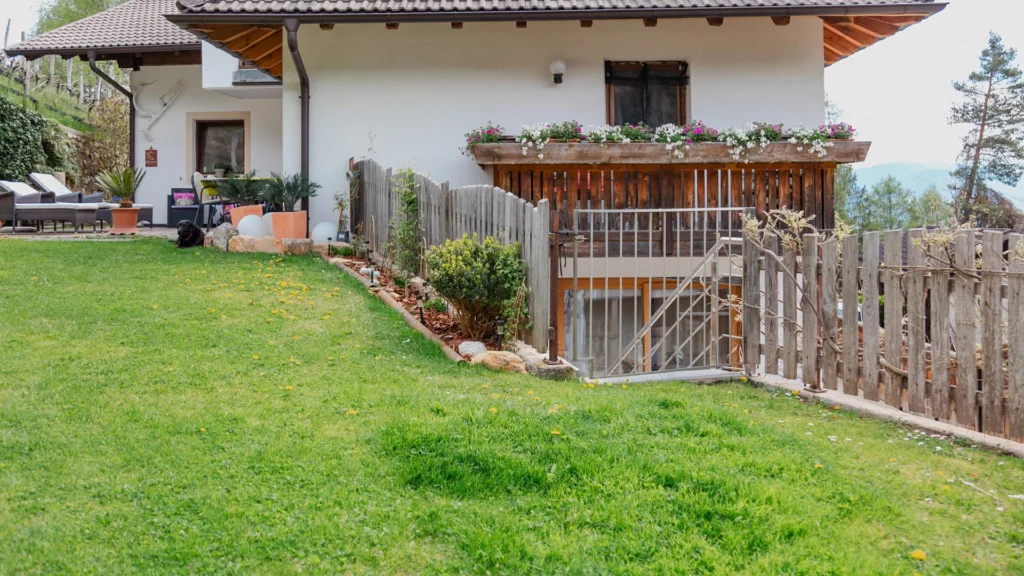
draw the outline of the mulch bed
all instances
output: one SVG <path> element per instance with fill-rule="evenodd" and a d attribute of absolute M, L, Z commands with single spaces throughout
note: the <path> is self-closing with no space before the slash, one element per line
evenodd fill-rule
<path fill-rule="evenodd" d="M 457 319 L 451 314 L 424 309 L 422 323 L 454 350 L 458 351 L 458 346 L 466 339 L 463 335 Z M 386 291 L 408 311 L 415 318 L 419 319 L 419 311 L 416 305 L 416 296 L 413 291 L 396 283 L 390 270 L 386 269 L 374 268 L 379 274 L 379 284 L 382 290 Z M 363 268 L 369 267 L 369 261 L 354 257 L 342 257 L 344 265 L 357 273 Z M 498 350 L 496 337 L 482 341 L 489 350 Z"/>

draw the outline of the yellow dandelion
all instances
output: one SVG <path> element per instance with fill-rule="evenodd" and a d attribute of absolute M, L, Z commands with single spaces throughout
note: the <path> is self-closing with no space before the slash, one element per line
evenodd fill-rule
<path fill-rule="evenodd" d="M 222 319 L 226 319 L 227 317 L 227 316 L 222 314 L 221 317 Z"/>
<path fill-rule="evenodd" d="M 745 383 L 748 382 L 748 378 L 745 376 L 741 376 L 740 380 Z"/>
<path fill-rule="evenodd" d="M 814 467 L 816 468 L 814 469 L 819 469 L 823 468 L 823 465 L 819 463 L 815 463 Z"/>
<path fill-rule="evenodd" d="M 482 387 L 480 388 L 484 389 L 488 389 L 489 387 L 489 385 L 485 384 L 480 386 Z"/>
<path fill-rule="evenodd" d="M 376 355 L 375 358 L 375 360 L 379 360 L 381 357 L 380 355 Z"/>
<path fill-rule="evenodd" d="M 500 396 L 498 393 L 495 393 L 491 394 L 491 396 L 493 399 L 497 399 L 501 397 Z"/>
<path fill-rule="evenodd" d="M 293 357 L 290 357 L 289 360 L 289 362 L 293 363 L 297 360 Z"/>
<path fill-rule="evenodd" d="M 890 462 L 892 463 L 895 463 L 896 461 L 896 459 L 894 458 L 890 458 Z"/>
<path fill-rule="evenodd" d="M 299 336 L 298 335 L 294 335 L 296 336 L 293 336 L 293 340 L 299 340 Z"/>
<path fill-rule="evenodd" d="M 552 429 L 551 432 L 551 434 L 557 436 L 561 434 L 561 432 L 557 429 Z"/>
<path fill-rule="evenodd" d="M 328 356 L 328 361 L 334 361 L 335 358 L 332 356 Z"/>
<path fill-rule="evenodd" d="M 622 384 L 622 389 L 625 390 L 629 387 L 625 384 Z"/>
<path fill-rule="evenodd" d="M 253 360 L 259 360 L 259 358 L 260 358 L 258 354 L 253 354 L 252 357 Z"/>
<path fill-rule="evenodd" d="M 942 488 L 943 491 L 947 491 L 951 489 L 950 488 L 948 485 L 944 485 Z"/>
<path fill-rule="evenodd" d="M 294 386 L 292 385 L 287 385 L 283 388 L 286 390 L 290 390 L 294 389 Z"/>
<path fill-rule="evenodd" d="M 347 411 L 346 410 L 346 415 L 351 416 L 357 415 L 359 410 L 351 409 Z"/>
<path fill-rule="evenodd" d="M 922 550 L 918 549 L 911 552 L 910 556 L 914 559 L 920 561 L 924 561 L 927 557 L 926 553 Z"/>
<path fill-rule="evenodd" d="M 206 432 L 206 428 L 205 427 L 201 427 L 200 430 L 201 433 L 205 433 Z"/>
<path fill-rule="evenodd" d="M 535 394 L 534 390 L 529 390 L 528 389 L 527 394 L 531 396 Z"/>
<path fill-rule="evenodd" d="M 799 392 L 798 390 L 794 390 L 790 393 L 794 396 L 799 396 Z"/>
<path fill-rule="evenodd" d="M 497 408 L 492 406 L 492 407 L 489 408 L 489 410 L 492 414 L 496 414 L 498 411 L 498 409 Z"/>
<path fill-rule="evenodd" d="M 156 304 L 152 305 L 152 307 L 154 310 L 158 309 L 158 305 L 154 305 Z"/>
<path fill-rule="evenodd" d="M 174 371 L 174 367 L 169 367 L 168 370 L 168 372 L 172 372 Z"/>

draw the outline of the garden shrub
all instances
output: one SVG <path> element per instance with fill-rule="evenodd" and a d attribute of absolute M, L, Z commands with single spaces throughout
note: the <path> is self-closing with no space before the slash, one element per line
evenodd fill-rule
<path fill-rule="evenodd" d="M 25 180 L 30 172 L 75 172 L 74 167 L 69 158 L 69 147 L 67 139 L 59 126 L 38 113 L 26 109 L 0 95 L 0 179 L 19 181 Z"/>
<path fill-rule="evenodd" d="M 410 169 L 401 169 L 393 178 L 392 184 L 398 200 L 395 216 L 390 223 L 390 247 L 393 263 L 400 278 L 410 278 L 419 274 L 420 268 L 420 259 L 423 247 L 423 235 L 420 223 L 418 199 L 415 190 L 414 172 Z"/>
<path fill-rule="evenodd" d="M 427 260 L 431 286 L 451 304 L 457 314 L 464 336 L 469 339 L 481 339 L 493 332 L 496 317 L 507 314 L 509 309 L 515 306 L 515 295 L 526 278 L 525 267 L 520 258 L 520 247 L 518 243 L 503 247 L 494 237 L 487 237 L 482 243 L 475 236 L 446 241 L 443 245 L 431 247 L 427 254 Z"/>

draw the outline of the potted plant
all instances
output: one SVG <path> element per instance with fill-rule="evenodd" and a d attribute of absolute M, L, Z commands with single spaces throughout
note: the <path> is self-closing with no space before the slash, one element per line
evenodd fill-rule
<path fill-rule="evenodd" d="M 119 208 L 111 208 L 112 222 L 110 233 L 115 235 L 132 234 L 137 234 L 138 208 L 133 207 L 133 199 L 145 176 L 145 169 L 132 167 L 126 167 L 119 170 L 108 170 L 100 174 L 98 178 L 100 188 L 108 198 L 118 198 Z"/>
<path fill-rule="evenodd" d="M 282 175 L 274 173 L 265 190 L 265 197 L 272 212 L 272 217 L 274 236 L 279 239 L 292 238 L 307 238 L 307 212 L 303 210 L 295 211 L 295 206 L 304 199 L 314 197 L 321 186 L 311 180 L 304 174 Z"/>
<path fill-rule="evenodd" d="M 254 215 L 263 216 L 263 207 L 261 203 L 265 195 L 266 181 L 257 179 L 254 170 L 240 176 L 232 174 L 224 181 L 218 184 L 218 195 L 236 206 L 230 210 L 231 222 L 236 228 L 245 216 Z"/>
<path fill-rule="evenodd" d="M 231 171 L 232 167 L 229 163 L 223 162 L 216 162 L 213 167 L 214 167 L 215 178 L 224 178 L 227 172 Z"/>

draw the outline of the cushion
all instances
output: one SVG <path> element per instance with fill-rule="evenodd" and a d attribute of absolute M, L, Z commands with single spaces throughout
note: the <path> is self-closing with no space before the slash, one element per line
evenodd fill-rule
<path fill-rule="evenodd" d="M 17 196 L 23 196 L 36 194 L 40 193 L 29 185 L 23 182 L 0 181 L 0 188 L 12 192 Z"/>
<path fill-rule="evenodd" d="M 76 211 L 95 211 L 98 206 L 91 204 L 63 203 L 26 203 L 22 204 L 17 204 L 15 209 L 36 209 L 59 210 L 65 210 L 72 209 Z"/>
<path fill-rule="evenodd" d="M 172 192 L 174 205 L 179 207 L 195 205 L 195 192 Z"/>
<path fill-rule="evenodd" d="M 30 173 L 29 177 L 38 185 L 48 191 L 59 195 L 72 194 L 73 192 L 53 176 L 49 174 L 41 173 Z"/>

